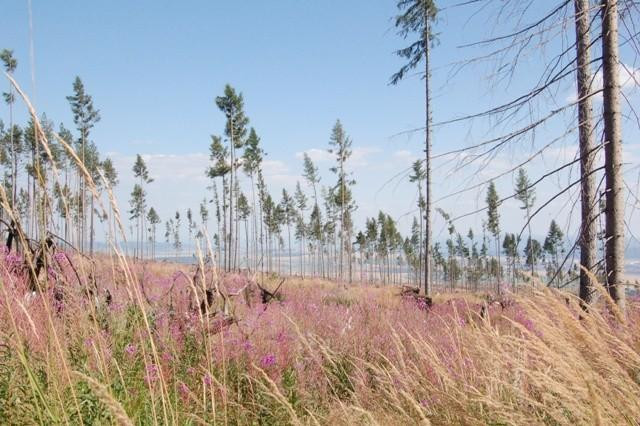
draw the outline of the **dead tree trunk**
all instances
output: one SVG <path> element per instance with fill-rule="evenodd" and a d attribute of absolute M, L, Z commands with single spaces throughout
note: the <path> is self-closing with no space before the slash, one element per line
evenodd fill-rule
<path fill-rule="evenodd" d="M 606 271 L 607 277 L 606 284 L 610 295 L 623 311 L 625 306 L 625 289 L 623 283 L 624 259 L 624 210 L 622 164 L 622 140 L 620 98 L 619 64 L 618 21 L 618 0 L 602 0 L 602 40 L 603 62 L 603 90 L 605 158 L 606 193 L 605 219 L 606 241 L 605 247 Z"/>
<path fill-rule="evenodd" d="M 590 16 L 589 12 L 590 8 L 589 0 L 574 0 L 577 60 L 577 74 L 579 141 L 581 160 L 581 228 L 579 246 L 580 244 L 580 262 L 583 268 L 580 272 L 580 297 L 586 304 L 590 302 L 594 286 L 593 275 L 589 273 L 597 261 L 596 220 L 596 214 L 598 207 L 595 202 L 596 194 L 595 177 L 592 172 L 595 156 L 594 148 L 593 119 L 593 113 L 592 102 L 590 97 L 592 78 L 590 66 L 590 35 L 589 30 Z"/>

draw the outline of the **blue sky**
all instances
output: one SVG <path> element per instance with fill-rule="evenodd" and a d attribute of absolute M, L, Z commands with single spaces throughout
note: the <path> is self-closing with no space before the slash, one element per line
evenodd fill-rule
<path fill-rule="evenodd" d="M 121 183 L 117 193 L 121 206 L 126 206 L 133 183 L 130 170 L 136 152 L 144 155 L 156 180 L 149 188 L 149 201 L 166 220 L 176 209 L 197 208 L 209 185 L 204 175 L 211 135 L 223 132 L 223 117 L 213 102 L 228 82 L 245 95 L 246 111 L 268 154 L 264 172 L 274 195 L 284 187 L 292 189 L 301 172 L 301 152 L 309 152 L 323 172 L 323 184 L 331 184 L 330 157 L 325 153 L 332 124 L 340 117 L 355 146 L 351 164 L 357 184 L 354 193 L 360 205 L 356 218 L 358 222 L 382 209 L 399 219 L 405 230 L 414 207 L 416 189 L 404 179 L 385 184 L 421 155 L 422 133 L 395 135 L 424 124 L 424 88 L 419 76 L 411 76 L 397 86 L 388 85 L 389 77 L 403 63 L 392 52 L 405 44 L 393 30 L 394 0 L 307 1 L 297 0 L 259 1 L 118 1 L 102 2 L 33 0 L 34 67 L 30 63 L 27 1 L 5 1 L 0 19 L 0 48 L 13 48 L 19 62 L 16 78 L 50 119 L 73 128 L 72 117 L 65 96 L 70 95 L 73 78 L 79 74 L 103 117 L 91 135 L 102 153 L 113 158 L 120 172 Z M 433 51 L 433 106 L 435 122 L 474 112 L 513 97 L 530 86 L 554 52 L 566 43 L 562 36 L 521 58 L 523 66 L 509 84 L 492 85 L 492 63 L 469 67 L 454 75 L 448 65 L 483 52 L 479 49 L 461 49 L 456 46 L 494 34 L 509 32 L 481 14 L 471 19 L 473 8 L 444 9 L 437 24 L 438 42 Z M 439 160 L 433 180 L 437 198 L 502 172 L 556 136 L 573 117 L 571 112 L 536 132 L 536 139 L 503 151 L 482 170 L 472 167 L 452 172 L 452 163 Z M 509 127 L 494 129 L 488 121 L 477 120 L 434 130 L 434 151 L 438 153 L 484 140 Z M 533 179 L 574 155 L 576 138 L 575 133 L 556 143 L 530 166 Z M 439 206 L 457 215 L 483 205 L 483 188 L 442 202 Z M 570 231 L 570 205 L 575 197 L 556 201 L 534 222 L 544 234 L 550 218 L 557 217 Z M 637 125 L 626 123 L 630 183 L 635 185 L 633 166 L 638 158 Z M 514 202 L 506 202 L 501 210 L 505 230 L 516 231 L 522 226 L 522 213 Z M 543 108 L 564 103 L 573 96 L 571 80 L 544 99 Z M 542 201 L 571 179 L 568 173 L 546 181 L 537 194 Z M 538 16 L 555 3 L 550 0 L 540 0 L 525 18 Z M 513 179 L 509 174 L 497 182 L 503 196 L 512 191 Z M 461 221 L 460 228 L 480 227 L 483 213 Z M 628 86 L 630 99 L 638 99 L 632 84 Z M 571 39 L 572 27 L 558 29 Z M 639 69 L 628 59 L 631 73 Z M 3 105 L 0 114 L 6 121 L 7 111 Z M 458 2 L 440 2 L 441 8 Z"/>

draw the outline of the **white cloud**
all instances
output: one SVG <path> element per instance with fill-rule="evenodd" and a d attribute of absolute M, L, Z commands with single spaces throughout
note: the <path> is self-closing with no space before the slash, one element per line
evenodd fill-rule
<path fill-rule="evenodd" d="M 381 148 L 371 147 L 355 147 L 352 152 L 352 156 L 349 160 L 349 165 L 355 168 L 364 167 L 369 166 L 369 158 L 374 155 L 382 152 Z"/>
<path fill-rule="evenodd" d="M 265 160 L 262 162 L 263 174 L 266 176 L 270 176 L 280 174 L 284 174 L 288 173 L 289 169 L 287 165 L 283 161 L 277 160 Z"/>
<path fill-rule="evenodd" d="M 205 171 L 209 161 L 208 155 L 201 153 L 189 153 L 187 154 L 141 154 L 149 169 L 150 175 L 155 181 L 160 182 L 164 180 L 187 180 L 206 181 Z M 124 156 L 118 153 L 109 153 L 122 180 L 127 180 L 127 176 L 132 178 L 132 173 L 131 169 L 135 161 L 135 156 Z"/>
<path fill-rule="evenodd" d="M 619 75 L 621 88 L 624 93 L 628 95 L 638 88 L 640 85 L 640 68 L 635 68 L 632 66 L 622 63 L 618 65 L 619 71 Z M 593 90 L 601 90 L 603 86 L 603 82 L 602 69 L 596 72 L 593 78 Z M 575 102 L 578 100 L 577 93 L 577 87 L 575 83 L 572 86 L 571 92 L 566 97 L 567 102 Z M 595 102 L 601 102 L 602 98 L 602 94 L 600 93 L 594 96 Z"/>
<path fill-rule="evenodd" d="M 278 196 L 282 188 L 284 188 L 290 191 L 295 187 L 296 182 L 303 178 L 299 175 L 291 174 L 288 166 L 285 162 L 278 160 L 266 160 L 262 162 L 264 178 L 268 188 L 269 188 L 274 196 Z"/>
<path fill-rule="evenodd" d="M 353 168 L 359 168 L 369 166 L 369 159 L 371 156 L 382 152 L 381 148 L 365 146 L 357 146 L 352 149 L 352 154 L 348 161 L 349 166 Z M 330 153 L 326 149 L 312 148 L 305 151 L 295 153 L 295 158 L 302 159 L 305 152 L 315 163 L 333 162 L 335 159 L 334 154 Z"/>
<path fill-rule="evenodd" d="M 418 159 L 418 156 L 412 153 L 411 151 L 407 150 L 397 150 L 399 151 L 395 151 L 392 155 L 392 158 L 398 162 L 399 162 L 404 165 L 410 165 Z"/>
<path fill-rule="evenodd" d="M 131 140 L 128 144 L 128 145 L 141 146 L 152 146 L 154 145 L 154 141 L 152 140 L 145 140 L 139 139 L 141 140 L 136 139 L 135 140 Z"/>
<path fill-rule="evenodd" d="M 296 153 L 296 158 L 301 159 L 303 158 L 303 154 L 305 153 L 316 163 L 327 162 L 333 160 L 333 155 L 325 149 L 312 148 L 305 151 Z"/>

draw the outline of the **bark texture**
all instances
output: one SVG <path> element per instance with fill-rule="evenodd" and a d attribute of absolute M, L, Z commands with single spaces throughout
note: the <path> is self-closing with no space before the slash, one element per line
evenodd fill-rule
<path fill-rule="evenodd" d="M 580 247 L 580 263 L 584 269 L 580 270 L 580 298 L 588 304 L 591 300 L 594 287 L 593 276 L 586 271 L 593 273 L 593 268 L 597 260 L 597 230 L 596 225 L 597 211 L 595 177 L 593 173 L 594 157 L 593 111 L 590 93 L 592 89 L 592 75 L 590 67 L 590 35 L 589 31 L 590 13 L 589 0 L 574 0 L 577 60 L 577 83 L 578 99 L 579 143 L 581 159 L 580 163 L 581 171 L 581 230 L 579 243 Z"/>
<path fill-rule="evenodd" d="M 605 234 L 606 241 L 605 250 L 607 282 L 607 288 L 611 297 L 622 310 L 625 306 L 625 289 L 623 283 L 624 261 L 624 210 L 622 164 L 622 142 L 619 71 L 618 14 L 618 0 L 602 0 L 602 7 L 603 94 L 605 157 L 606 193 L 605 221 L 606 225 Z"/>

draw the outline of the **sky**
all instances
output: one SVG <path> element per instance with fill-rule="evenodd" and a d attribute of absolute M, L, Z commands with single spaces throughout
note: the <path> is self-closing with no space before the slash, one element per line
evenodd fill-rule
<path fill-rule="evenodd" d="M 121 177 L 116 192 L 121 208 L 126 210 L 133 183 L 131 168 L 138 152 L 147 162 L 155 182 L 149 186 L 149 205 L 157 209 L 163 221 L 189 207 L 196 210 L 203 197 L 211 198 L 205 173 L 211 134 L 222 134 L 225 119 L 213 102 L 228 82 L 244 95 L 246 112 L 267 153 L 263 168 L 270 191 L 276 196 L 283 187 L 291 191 L 302 176 L 302 152 L 308 152 L 322 171 L 322 184 L 331 185 L 336 178 L 329 172 L 333 159 L 327 152 L 330 130 L 338 117 L 353 142 L 353 155 L 348 164 L 355 179 L 356 227 L 382 209 L 398 220 L 401 228 L 407 230 L 414 215 L 417 189 L 406 177 L 406 170 L 414 160 L 423 156 L 424 133 L 410 130 L 424 126 L 424 84 L 420 75 L 410 75 L 396 86 L 389 85 L 389 78 L 404 62 L 393 53 L 408 43 L 397 35 L 392 22 L 397 10 L 393 0 L 181 1 L 114 1 L 104 2 L 32 0 L 31 26 L 27 0 L 1 0 L 0 48 L 12 48 L 19 63 L 16 78 L 34 102 L 37 110 L 55 122 L 73 129 L 73 120 L 66 97 L 71 94 L 74 76 L 80 76 L 102 117 L 90 134 L 102 155 L 112 157 Z M 504 25 L 488 12 L 466 7 L 450 7 L 459 1 L 440 1 L 441 12 L 435 26 L 437 37 L 432 56 L 433 118 L 435 123 L 477 112 L 524 93 L 536 80 L 557 51 L 570 42 L 573 32 L 570 18 L 551 29 L 554 36 L 523 54 L 517 73 L 509 80 L 497 81 L 495 63 L 479 62 L 460 68 L 456 64 L 487 52 L 490 47 L 464 48 L 460 46 L 508 31 L 514 20 L 505 16 Z M 573 120 L 573 108 L 539 129 L 529 138 L 507 147 L 481 167 L 477 162 L 461 168 L 471 158 L 467 154 L 435 160 L 433 186 L 436 205 L 456 217 L 483 207 L 486 186 L 441 200 L 445 196 L 503 173 L 550 142 L 556 141 L 527 167 L 533 180 L 576 156 L 576 132 L 557 138 Z M 524 124 L 520 116 L 504 124 L 479 119 L 435 128 L 433 135 L 434 153 L 467 147 Z M 575 228 L 575 192 L 571 192 L 553 202 L 533 220 L 535 232 L 542 238 L 552 217 L 570 234 Z M 635 188 L 640 156 L 637 121 L 625 120 L 625 155 L 628 184 Z M 540 112 L 563 105 L 575 98 L 575 89 L 570 78 L 531 109 Z M 576 168 L 543 181 L 537 190 L 538 206 L 575 178 Z M 623 45 L 624 82 L 630 104 L 638 98 L 633 77 L 640 77 L 633 55 Z M 523 211 L 510 199 L 501 206 L 502 229 L 517 233 L 523 225 Z M 536 0 L 535 7 L 525 13 L 522 22 L 529 22 L 553 7 L 553 0 Z M 461 233 L 472 226 L 478 231 L 486 213 L 481 212 L 457 221 Z M 514 173 L 507 173 L 496 182 L 502 197 L 513 192 Z M 436 213 L 434 232 L 437 238 L 445 238 L 445 224 Z M 628 218 L 631 229 L 637 224 L 634 201 L 630 201 Z M 18 120 L 27 121 L 24 106 L 17 107 Z M 2 105 L 0 115 L 7 122 L 8 108 Z"/>

